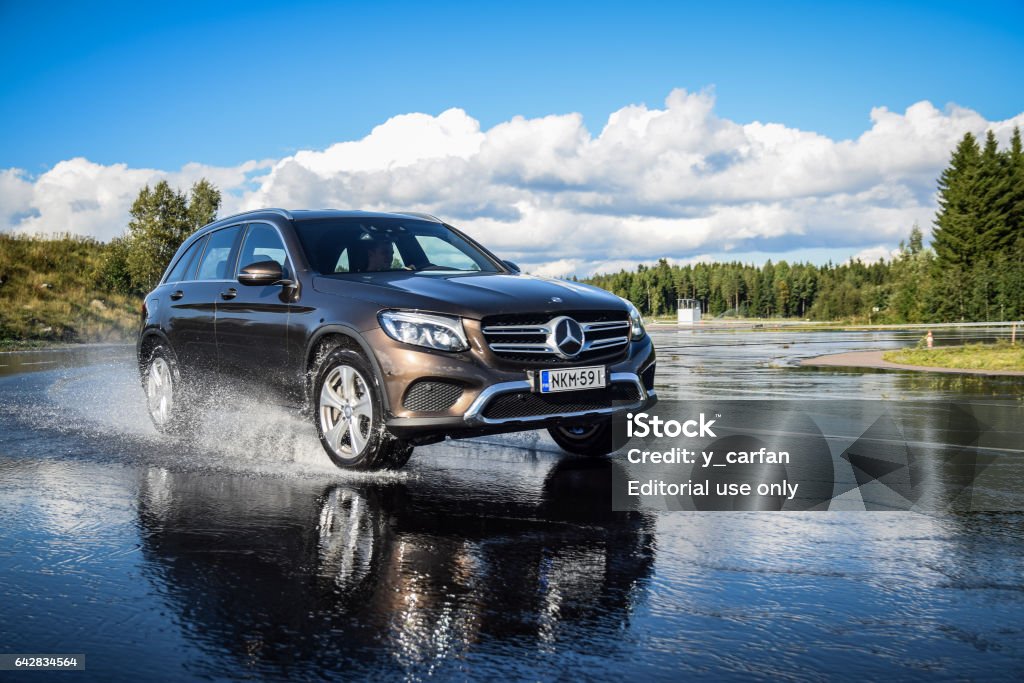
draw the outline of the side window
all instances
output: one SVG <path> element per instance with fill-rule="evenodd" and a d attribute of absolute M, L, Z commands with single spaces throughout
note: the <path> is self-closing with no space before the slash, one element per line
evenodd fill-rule
<path fill-rule="evenodd" d="M 350 272 L 348 250 L 346 247 L 339 256 L 337 263 L 335 266 L 334 272 L 340 272 L 345 273 Z"/>
<path fill-rule="evenodd" d="M 230 278 L 233 266 L 230 258 L 234 252 L 233 248 L 241 230 L 241 225 L 213 232 L 208 239 L 206 250 L 199 265 L 199 269 L 196 280 L 222 280 Z"/>
<path fill-rule="evenodd" d="M 204 237 L 193 243 L 177 262 L 164 282 L 171 283 L 189 280 L 191 275 L 194 271 L 195 259 L 197 253 L 201 253 L 202 247 L 207 239 Z"/>
<path fill-rule="evenodd" d="M 280 237 L 275 228 L 270 225 L 261 223 L 254 223 L 250 225 L 243 244 L 238 262 L 238 270 L 255 262 L 273 260 L 280 264 L 284 271 L 288 273 L 287 253 Z"/>
<path fill-rule="evenodd" d="M 457 270 L 480 271 L 480 266 L 476 263 L 465 253 L 450 243 L 436 236 L 430 235 L 424 235 L 416 237 L 430 264 L 441 267 Z"/>

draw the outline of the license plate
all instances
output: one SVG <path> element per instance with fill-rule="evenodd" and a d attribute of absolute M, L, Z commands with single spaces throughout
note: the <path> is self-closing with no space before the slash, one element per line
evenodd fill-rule
<path fill-rule="evenodd" d="M 603 365 L 577 368 L 541 370 L 539 374 L 538 389 L 539 393 L 551 393 L 565 391 L 574 391 L 601 388 L 606 387 L 606 369 Z"/>

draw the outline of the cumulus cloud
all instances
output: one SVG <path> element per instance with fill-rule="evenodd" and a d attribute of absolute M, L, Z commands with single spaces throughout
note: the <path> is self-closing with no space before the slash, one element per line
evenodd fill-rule
<path fill-rule="evenodd" d="M 860 261 L 865 264 L 872 264 L 884 260 L 888 261 L 897 258 L 901 250 L 891 248 L 885 245 L 879 245 L 867 248 L 858 252 L 851 257 L 849 261 Z"/>
<path fill-rule="evenodd" d="M 802 248 L 842 248 L 863 258 L 875 258 L 905 238 L 914 222 L 929 227 L 935 208 L 935 182 L 958 140 L 967 130 L 979 135 L 990 128 L 1005 143 L 1014 125 L 1024 125 L 1024 113 L 1004 121 L 988 121 L 972 110 L 952 105 L 940 110 L 927 101 L 914 104 L 901 113 L 878 107 L 871 112 L 871 128 L 854 140 L 837 140 L 775 122 L 738 123 L 715 115 L 714 93 L 674 90 L 661 109 L 632 104 L 613 113 L 595 136 L 577 114 L 511 119 L 483 132 L 478 121 L 459 108 L 433 116 L 417 113 L 394 116 L 360 140 L 343 141 L 322 150 L 304 150 L 278 160 L 250 161 L 232 169 L 191 164 L 175 172 L 98 165 L 81 158 L 63 162 L 36 178 L 16 169 L 0 170 L 0 229 L 40 232 L 68 231 L 108 239 L 124 230 L 129 204 L 142 185 L 163 178 L 182 188 L 205 175 L 225 191 L 225 212 L 268 206 L 420 210 L 446 217 L 504 256 L 539 274 L 563 275 L 615 270 L 664 257 L 680 263 L 708 253 L 754 252 L 784 255 Z"/>
<path fill-rule="evenodd" d="M 75 158 L 61 162 L 34 179 L 19 169 L 0 170 L 0 229 L 39 234 L 68 233 L 93 237 L 106 241 L 123 233 L 129 219 L 129 208 L 142 187 L 166 180 L 174 187 L 187 189 L 203 176 L 222 188 L 237 188 L 243 186 L 248 173 L 271 165 L 267 162 L 247 162 L 237 167 L 223 168 L 191 163 L 172 173 L 151 169 L 133 169 L 124 164 L 100 165 L 83 158 Z"/>

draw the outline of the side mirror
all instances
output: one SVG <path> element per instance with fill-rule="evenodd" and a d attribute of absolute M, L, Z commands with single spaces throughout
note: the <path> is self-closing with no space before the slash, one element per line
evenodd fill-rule
<path fill-rule="evenodd" d="M 516 273 L 520 273 L 521 271 L 517 264 L 511 261 L 507 260 L 503 260 L 502 262 L 507 268 Z"/>
<path fill-rule="evenodd" d="M 240 284 L 251 286 L 262 286 L 279 284 L 287 286 L 294 284 L 291 280 L 284 279 L 284 274 L 280 264 L 272 260 L 267 260 L 250 264 L 241 269 L 238 276 L 238 280 Z"/>

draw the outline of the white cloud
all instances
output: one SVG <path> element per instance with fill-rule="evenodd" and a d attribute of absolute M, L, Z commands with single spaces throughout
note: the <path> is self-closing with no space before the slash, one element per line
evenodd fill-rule
<path fill-rule="evenodd" d="M 26 219 L 32 208 L 32 198 L 33 192 L 32 183 L 23 172 L 17 169 L 8 169 L 0 171 L 0 226 L 17 224 Z"/>
<path fill-rule="evenodd" d="M 990 127 L 1005 144 L 1014 125 L 1024 125 L 1024 115 L 991 123 L 972 110 L 952 105 L 943 110 L 923 101 L 898 114 L 880 106 L 871 112 L 872 127 L 855 140 L 840 140 L 770 122 L 742 125 L 715 115 L 713 93 L 674 90 L 660 110 L 632 104 L 613 113 L 595 137 L 577 114 L 513 119 L 482 132 L 478 122 L 459 108 L 433 116 L 417 113 L 392 117 L 361 140 L 340 142 L 322 150 L 304 150 L 279 160 L 251 161 L 231 169 L 192 164 L 174 172 L 98 165 L 83 159 L 69 159 L 34 179 L 18 169 L 0 170 L 0 228 L 39 232 L 68 231 L 108 239 L 124 230 L 131 201 L 142 185 L 164 178 L 182 189 L 204 175 L 225 191 L 224 213 L 265 206 L 424 210 L 449 219 L 498 252 L 535 272 L 555 275 L 582 274 L 661 258 L 688 260 L 700 254 L 771 253 L 779 255 L 807 249 L 845 249 L 864 258 L 894 247 L 915 222 L 928 227 L 935 209 L 935 181 L 964 131 L 981 135 Z"/>
<path fill-rule="evenodd" d="M 100 165 L 83 158 L 74 158 L 57 163 L 53 168 L 33 179 L 17 169 L 0 170 L 0 229 L 39 234 L 66 233 L 90 236 L 106 241 L 121 234 L 126 228 L 130 206 L 142 187 L 166 179 L 174 187 L 185 189 L 204 176 L 222 188 L 235 188 L 243 184 L 248 173 L 271 165 L 266 162 L 248 162 L 232 169 L 190 163 L 174 173 L 150 169 L 131 169 L 124 164 Z"/>
<path fill-rule="evenodd" d="M 879 245 L 867 248 L 858 252 L 851 257 L 849 261 L 854 261 L 858 260 L 865 264 L 872 264 L 883 260 L 890 261 L 895 259 L 900 253 L 899 249 L 894 249 L 886 245 Z"/>
<path fill-rule="evenodd" d="M 100 165 L 83 158 L 74 158 L 59 163 L 32 181 L 30 198 L 22 210 L 23 216 L 11 226 L 22 232 L 39 233 L 69 233 L 94 236 L 102 240 L 108 240 L 123 231 L 127 218 L 127 211 L 139 189 L 145 184 L 155 182 L 161 174 L 151 169 L 130 169 L 124 164 Z"/>

